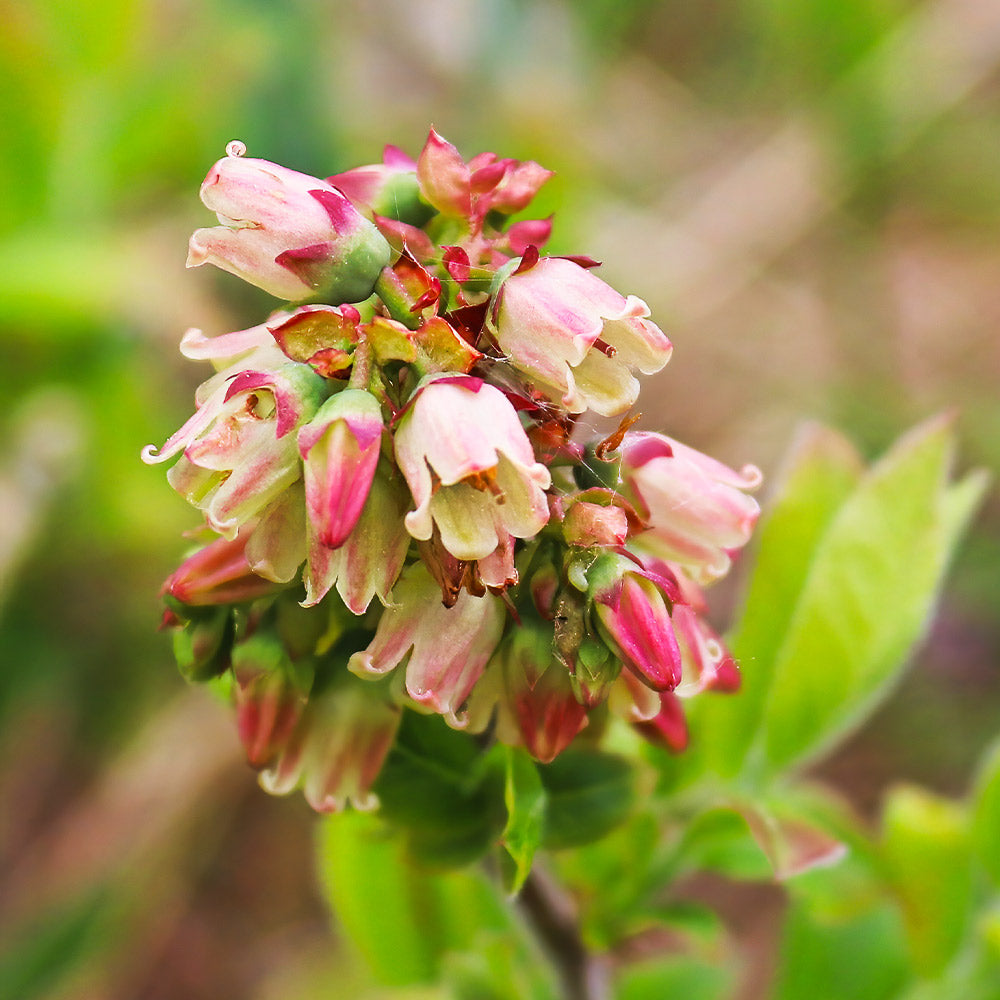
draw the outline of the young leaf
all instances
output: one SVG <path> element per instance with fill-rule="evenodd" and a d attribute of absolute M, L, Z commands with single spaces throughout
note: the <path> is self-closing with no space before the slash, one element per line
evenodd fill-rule
<path fill-rule="evenodd" d="M 996 886 L 1000 887 L 1000 741 L 988 753 L 977 780 L 973 801 L 973 826 L 972 830 L 977 857 Z"/>
<path fill-rule="evenodd" d="M 682 764 L 689 773 L 696 757 L 705 755 L 715 772 L 735 776 L 758 727 L 772 679 L 775 662 L 820 541 L 839 507 L 858 483 L 863 464 L 852 445 L 835 431 L 818 425 L 809 425 L 799 434 L 786 461 L 786 468 L 775 489 L 775 498 L 758 529 L 758 553 L 741 620 L 729 644 L 741 666 L 743 685 L 735 697 L 696 698 L 689 715 L 693 743 Z"/>
<path fill-rule="evenodd" d="M 732 984 L 732 972 L 716 963 L 710 963 L 692 958 L 678 956 L 628 965 L 621 975 L 616 996 L 620 1000 L 657 1000 L 681 996 L 687 1000 L 721 1000 L 729 995 Z"/>
<path fill-rule="evenodd" d="M 971 855 L 966 816 L 960 805 L 916 788 L 899 788 L 891 795 L 885 810 L 882 852 L 890 881 L 900 903 L 914 967 L 921 975 L 934 976 L 940 973 L 961 945 L 970 920 L 973 897 Z"/>
<path fill-rule="evenodd" d="M 821 997 L 825 1000 L 894 1000 L 909 977 L 909 965 L 898 917 L 890 905 L 882 904 L 848 921 L 827 921 L 817 918 L 808 899 L 795 900 L 787 914 L 773 1000 L 801 1000 L 808 997 Z"/>
<path fill-rule="evenodd" d="M 376 816 L 356 812 L 330 816 L 321 824 L 318 851 L 320 877 L 327 899 L 338 921 L 380 981 L 397 986 L 434 981 L 439 974 L 441 958 L 446 952 L 471 947 L 473 936 L 482 929 L 503 930 L 510 920 L 483 876 L 473 871 L 433 874 L 410 863 L 404 843 Z"/>
<path fill-rule="evenodd" d="M 545 847 L 558 848 L 578 846 L 600 838 L 625 819 L 631 808 L 634 798 L 633 772 L 629 763 L 621 757 L 593 750 L 569 749 L 560 754 L 552 763 L 538 767 L 538 771 L 547 796 L 546 823 L 542 842 Z"/>
<path fill-rule="evenodd" d="M 506 747 L 506 769 L 504 797 L 508 818 L 503 834 L 503 845 L 513 860 L 515 868 L 509 891 L 516 894 L 519 890 L 530 872 L 534 855 L 541 842 L 546 802 L 545 791 L 534 762 L 522 748 Z"/>
<path fill-rule="evenodd" d="M 844 502 L 821 539 L 774 662 L 771 688 L 764 716 L 764 751 L 770 771 L 796 765 L 828 748 L 873 709 L 901 670 L 905 655 L 923 631 L 949 553 L 985 486 L 979 476 L 947 489 L 945 484 L 951 449 L 951 436 L 946 422 L 934 420 L 905 436 L 866 476 L 855 492 Z"/>
<path fill-rule="evenodd" d="M 411 854 L 425 864 L 437 867 L 463 866 L 488 851 L 500 834 L 504 823 L 502 775 L 491 769 L 488 760 L 473 739 L 466 734 L 450 729 L 441 718 L 406 711 L 394 746 L 374 786 L 381 803 L 381 811 L 386 820 L 402 828 Z"/>

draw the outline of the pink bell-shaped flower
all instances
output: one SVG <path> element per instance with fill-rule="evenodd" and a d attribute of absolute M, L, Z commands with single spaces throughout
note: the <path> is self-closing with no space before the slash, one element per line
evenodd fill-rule
<path fill-rule="evenodd" d="M 759 505 L 745 491 L 755 489 L 761 482 L 761 473 L 755 466 L 746 466 L 739 472 L 708 456 L 661 434 L 649 432 L 627 432 L 621 446 L 621 475 L 625 489 L 649 524 L 649 530 L 635 537 L 629 545 L 639 553 L 677 564 L 697 583 L 705 584 L 724 575 L 731 565 L 731 554 L 747 544 L 759 515 Z"/>
<path fill-rule="evenodd" d="M 548 522 L 549 512 L 545 491 L 552 481 L 548 469 L 537 460 L 514 407 L 500 390 L 474 377 L 447 376 L 423 382 L 400 420 L 395 433 L 395 455 L 417 507 L 406 516 L 406 528 L 416 540 L 429 540 L 436 525 L 445 548 L 459 560 L 484 560 L 507 541 L 507 536 L 530 538 Z"/>
<path fill-rule="evenodd" d="M 414 563 L 404 571 L 392 592 L 392 601 L 380 618 L 375 637 L 368 647 L 350 657 L 349 668 L 360 676 L 380 676 L 388 673 L 406 659 L 406 692 L 413 701 L 445 716 L 451 725 L 462 726 L 459 713 L 499 642 L 506 618 L 506 611 L 502 600 L 490 594 L 480 597 L 460 592 L 453 607 L 444 607 L 437 584 L 422 563 Z"/>
<path fill-rule="evenodd" d="M 146 462 L 162 462 L 184 451 L 166 477 L 174 489 L 205 514 L 209 526 L 222 536 L 233 539 L 239 527 L 258 514 L 301 477 L 301 466 L 295 435 L 290 433 L 316 411 L 329 384 L 305 366 L 288 363 L 273 371 L 244 371 L 227 381 L 219 383 L 186 424 L 168 440 L 158 454 L 148 447 L 142 454 Z"/>
<path fill-rule="evenodd" d="M 310 695 L 309 702 L 274 763 L 260 775 L 260 785 L 271 794 L 286 794 L 301 786 L 307 801 L 319 813 L 341 812 L 348 803 L 359 809 L 372 809 L 379 803 L 371 788 L 394 741 L 401 713 L 387 696 L 381 685 L 368 684 L 346 675 L 324 690 Z"/>
<path fill-rule="evenodd" d="M 526 256 L 518 267 L 500 281 L 492 307 L 491 328 L 500 349 L 537 389 L 576 414 L 591 409 L 603 415 L 615 415 L 627 409 L 637 400 L 639 385 L 633 371 L 649 374 L 659 371 L 669 360 L 672 347 L 664 333 L 647 318 L 651 312 L 645 302 L 633 296 L 624 297 L 585 268 L 566 258 L 541 258 L 532 265 Z"/>

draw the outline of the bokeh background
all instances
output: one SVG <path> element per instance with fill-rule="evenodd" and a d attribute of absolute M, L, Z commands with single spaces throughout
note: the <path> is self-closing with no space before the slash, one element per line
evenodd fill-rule
<path fill-rule="evenodd" d="M 266 798 L 242 761 L 226 707 L 175 674 L 168 638 L 158 632 L 158 587 L 178 559 L 194 514 L 138 456 L 142 445 L 162 442 L 187 416 L 203 370 L 175 350 L 188 325 L 216 334 L 259 322 L 270 302 L 228 274 L 183 269 L 188 232 L 211 221 L 196 197 L 204 173 L 234 137 L 259 156 L 320 176 L 379 159 L 385 141 L 417 154 L 432 123 L 468 156 L 485 149 L 540 162 L 558 172 L 539 198 L 543 214 L 557 212 L 552 250 L 601 258 L 606 281 L 646 299 L 676 345 L 673 361 L 643 391 L 644 422 L 736 464 L 753 460 L 774 480 L 797 426 L 810 419 L 835 424 L 873 457 L 906 427 L 942 409 L 955 413 L 960 465 L 1000 468 L 1000 9 L 995 0 L 565 0 L 286 0 L 3 0 L 0 12 L 0 656 L 0 997 L 22 1000 L 273 1000 L 377 995 L 331 925 L 313 882 L 314 818 L 302 801 Z M 907 779 L 956 794 L 965 788 L 973 762 L 1000 725 L 1000 502 L 994 492 L 961 550 L 925 645 L 890 703 L 820 772 L 872 818 L 887 784 Z M 735 890 L 728 907 L 745 1000 L 766 996 L 781 895 L 755 897 L 741 910 Z"/>

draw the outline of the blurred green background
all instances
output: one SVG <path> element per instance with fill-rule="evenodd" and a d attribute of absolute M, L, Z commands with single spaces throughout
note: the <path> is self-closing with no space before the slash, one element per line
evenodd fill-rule
<path fill-rule="evenodd" d="M 462 150 L 535 159 L 558 172 L 539 198 L 542 214 L 557 212 L 552 250 L 601 258 L 606 281 L 646 299 L 676 345 L 672 363 L 644 389 L 644 423 L 737 464 L 752 460 L 774 478 L 796 426 L 807 419 L 834 423 L 874 456 L 907 425 L 940 410 L 954 409 L 963 466 L 1000 467 L 1000 6 L 992 0 L 717 0 L 696 4 L 647 0 L 378 0 L 347 2 L 240 0 L 22 0 L 0 4 L 0 380 L 5 400 L 0 441 L 0 931 L 0 997 L 197 1000 L 343 997 L 367 987 L 332 932 L 312 876 L 313 818 L 302 801 L 266 798 L 243 763 L 226 708 L 180 681 L 159 622 L 158 590 L 197 519 L 138 453 L 186 420 L 203 370 L 175 350 L 188 325 L 216 334 L 260 322 L 269 300 L 226 274 L 183 269 L 189 231 L 212 221 L 197 199 L 198 185 L 229 139 L 242 138 L 251 153 L 320 176 L 379 159 L 386 141 L 417 155 L 431 123 Z M 894 699 L 821 772 L 869 816 L 887 784 L 904 778 L 957 794 L 1000 718 L 1000 504 L 994 492 L 960 554 L 926 645 Z M 756 897 L 729 918 L 746 966 L 746 999 L 766 996 L 774 937 Z"/>

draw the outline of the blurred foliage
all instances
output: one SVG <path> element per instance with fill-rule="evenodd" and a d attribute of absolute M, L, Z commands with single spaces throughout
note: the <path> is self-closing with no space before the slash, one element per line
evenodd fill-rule
<path fill-rule="evenodd" d="M 734 460 L 754 459 L 771 474 L 800 418 L 839 425 L 867 458 L 884 450 L 902 427 L 952 405 L 961 459 L 1000 468 L 997 253 L 1000 18 L 989 0 L 826 0 L 815 4 L 602 2 L 349 2 L 233 0 L 29 0 L 4 6 L 0 48 L 0 332 L 5 352 L 0 470 L 0 796 L 0 997 L 216 998 L 489 996 L 483 983 L 508 982 L 510 996 L 546 997 L 554 987 L 502 904 L 485 899 L 479 877 L 459 872 L 433 890 L 389 878 L 398 845 L 367 842 L 363 817 L 321 826 L 345 884 L 389 905 L 399 892 L 438 893 L 434 961 L 449 985 L 388 993 L 372 983 L 353 943 L 331 937 L 311 880 L 312 818 L 297 804 L 268 801 L 239 768 L 225 710 L 185 696 L 158 623 L 157 589 L 179 555 L 190 512 L 137 457 L 143 444 L 161 441 L 186 417 L 197 375 L 176 359 L 176 341 L 188 324 L 219 333 L 258 315 L 265 300 L 222 275 L 183 271 L 187 232 L 205 221 L 196 188 L 229 139 L 242 137 L 253 153 L 321 175 L 375 159 L 387 140 L 416 153 L 431 121 L 468 155 L 486 147 L 558 169 L 544 204 L 557 214 L 554 247 L 606 258 L 606 278 L 646 297 L 678 347 L 644 420 Z M 968 774 L 997 728 L 1000 510 L 994 493 L 956 562 L 937 624 L 908 681 L 891 694 L 895 666 L 921 629 L 949 536 L 972 507 L 980 481 L 944 488 L 945 438 L 931 427 L 868 474 L 843 440 L 826 432 L 798 453 L 772 514 L 735 642 L 744 655 L 745 692 L 696 716 L 690 755 L 650 758 L 636 794 L 615 783 L 594 814 L 630 818 L 600 842 L 543 857 L 573 885 L 587 942 L 623 968 L 620 996 L 721 996 L 752 979 L 761 997 L 875 998 L 992 1000 L 1000 961 L 997 754 L 985 758 L 970 792 Z M 731 886 L 715 917 L 712 878 L 766 880 L 769 864 L 749 829 L 806 830 L 849 844 L 848 860 L 792 878 L 787 909 L 760 913 Z M 543 845 L 536 785 L 516 762 L 494 762 L 489 794 L 510 804 L 480 818 L 486 838 L 507 835 L 515 864 Z M 807 788 L 770 787 L 768 769 L 826 748 L 882 698 L 884 707 L 819 770 L 866 818 Z M 864 601 L 842 620 L 827 610 L 843 586 L 835 551 L 866 560 Z M 699 814 L 690 794 L 714 773 L 736 782 L 728 806 Z M 906 478 L 915 499 L 905 522 L 877 507 L 888 475 Z M 366 846 L 383 851 L 383 887 L 343 861 Z M 472 900 L 490 914 L 478 939 L 448 922 Z M 848 629 L 870 641 L 870 658 L 839 670 Z M 823 690 L 811 690 L 794 664 L 801 654 L 826 662 Z M 877 557 L 882 537 L 897 555 L 912 550 L 910 578 Z M 397 899 L 394 931 L 378 944 L 390 957 L 407 944 Z M 549 810 L 566 791 L 555 770 L 541 781 Z M 572 836 L 572 822 L 550 818 L 548 837 Z M 663 830 L 636 801 L 675 817 Z"/>

